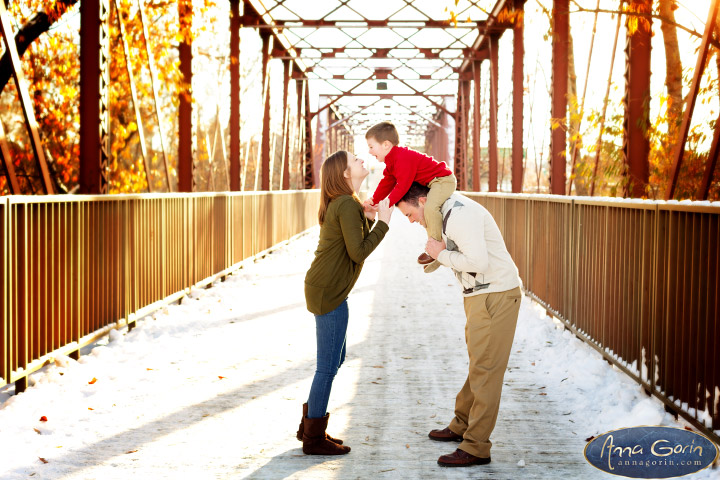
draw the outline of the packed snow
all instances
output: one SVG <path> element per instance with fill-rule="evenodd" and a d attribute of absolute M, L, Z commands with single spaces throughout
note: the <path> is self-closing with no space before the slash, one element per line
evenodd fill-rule
<path fill-rule="evenodd" d="M 55 356 L 54 363 L 31 375 L 27 391 L 15 396 L 11 385 L 0 390 L 0 479 L 249 478 L 461 478 L 468 478 L 468 469 L 439 469 L 434 460 L 451 449 L 426 439 L 429 428 L 442 428 L 451 419 L 454 397 L 464 378 L 467 359 L 463 336 L 464 317 L 459 289 L 447 268 L 425 276 L 413 262 L 424 242 L 422 230 L 395 213 L 388 237 L 371 256 L 349 301 L 351 310 L 347 359 L 336 380 L 330 402 L 331 419 L 329 433 L 344 436 L 353 449 L 349 455 L 332 459 L 304 456 L 294 435 L 312 378 L 315 351 L 314 320 L 305 309 L 302 282 L 317 243 L 317 227 L 261 259 L 246 262 L 235 274 L 207 289 L 195 289 L 179 304 L 172 304 L 141 320 L 132 331 L 119 330 L 84 350 L 79 362 L 64 356 Z M 490 468 L 507 468 L 517 478 L 557 478 L 552 471 L 534 469 L 540 460 L 530 451 L 509 453 L 513 442 L 502 419 L 523 417 L 524 412 L 513 412 L 514 390 L 521 383 L 537 390 L 541 423 L 549 431 L 565 433 L 577 448 L 549 462 L 575 464 L 580 478 L 611 478 L 587 465 L 581 453 L 587 438 L 618 428 L 639 425 L 686 426 L 666 413 L 660 401 L 645 394 L 640 386 L 603 360 L 599 354 L 546 315 L 543 308 L 524 297 L 504 392 Z M 720 480 L 720 470 L 708 469 L 686 478 Z M 435 388 L 433 370 L 450 377 L 452 387 Z M 481 475 L 484 467 L 473 467 L 473 475 Z"/>

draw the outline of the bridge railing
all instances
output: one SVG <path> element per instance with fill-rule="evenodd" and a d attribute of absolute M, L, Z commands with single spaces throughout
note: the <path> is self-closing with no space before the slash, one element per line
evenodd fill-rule
<path fill-rule="evenodd" d="M 114 328 L 133 325 L 137 319 L 186 295 L 190 287 L 207 284 L 239 267 L 241 262 L 317 224 L 318 190 L 284 192 L 87 196 L 11 196 L 0 198 L 0 234 L 2 254 L 0 269 L 0 386 L 15 382 L 17 391 L 23 391 L 29 374 L 40 368 L 55 355 L 65 354 L 77 357 L 79 350 Z"/>
<path fill-rule="evenodd" d="M 518 266 L 526 291 L 578 336 L 596 349 L 609 361 L 628 374 L 675 412 L 718 440 L 720 429 L 720 210 L 719 204 L 642 201 L 620 201 L 574 197 L 470 193 L 469 196 L 485 206 L 497 220 L 511 254 Z"/>

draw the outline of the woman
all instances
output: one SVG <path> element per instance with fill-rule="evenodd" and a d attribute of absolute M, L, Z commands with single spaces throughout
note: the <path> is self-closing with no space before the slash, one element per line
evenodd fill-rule
<path fill-rule="evenodd" d="M 356 193 L 368 174 L 361 159 L 350 153 L 338 151 L 326 159 L 321 168 L 321 203 L 319 211 L 319 222 L 321 226 L 317 251 L 305 279 L 305 293 L 308 310 L 315 315 L 317 344 L 317 365 L 308 400 L 303 407 L 303 415 L 297 437 L 303 444 L 303 453 L 314 455 L 336 455 L 347 454 L 350 450 L 341 440 L 328 436 L 326 432 L 329 415 L 326 411 L 333 380 L 345 358 L 348 315 L 347 297 L 359 276 L 364 261 L 384 238 L 393 209 L 386 200 L 378 205 L 377 210 L 365 212 Z M 371 230 L 376 214 L 379 219 Z"/>

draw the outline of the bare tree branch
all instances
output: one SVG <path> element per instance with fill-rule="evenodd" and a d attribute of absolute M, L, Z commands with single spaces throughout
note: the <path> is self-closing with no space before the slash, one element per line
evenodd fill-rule
<path fill-rule="evenodd" d="M 688 28 L 662 15 L 637 12 L 631 12 L 615 10 L 597 9 L 590 9 L 583 7 L 575 0 L 570 0 L 577 8 L 577 10 L 568 12 L 571 13 L 599 13 L 620 14 L 628 16 L 632 16 L 641 17 L 653 20 L 660 20 L 666 24 L 680 29 L 698 38 L 702 39 L 703 33 Z M 720 50 L 720 42 L 715 39 L 711 39 L 709 44 Z"/>
<path fill-rule="evenodd" d="M 59 18 L 64 13 L 71 7 L 76 4 L 79 0 L 58 0 L 54 5 L 47 9 L 55 9 L 49 14 L 44 11 L 35 13 L 20 29 L 15 36 L 15 42 L 19 57 L 21 58 L 30 45 L 53 25 Z M 9 52 L 6 48 L 6 50 L 0 59 L 0 93 L 4 89 L 12 75 L 12 66 Z"/>

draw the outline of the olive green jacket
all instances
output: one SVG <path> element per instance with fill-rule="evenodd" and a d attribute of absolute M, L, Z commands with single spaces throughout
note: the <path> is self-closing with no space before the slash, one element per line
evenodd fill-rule
<path fill-rule="evenodd" d="M 316 315 L 323 315 L 337 308 L 347 297 L 359 277 L 364 261 L 383 239 L 389 228 L 385 222 L 378 220 L 371 230 L 372 222 L 367 219 L 360 205 L 352 196 L 344 195 L 330 201 L 323 224 L 320 230 L 319 242 L 313 262 L 305 277 L 305 294 L 308 311 Z"/>

